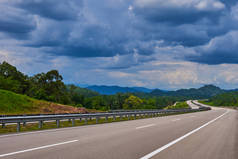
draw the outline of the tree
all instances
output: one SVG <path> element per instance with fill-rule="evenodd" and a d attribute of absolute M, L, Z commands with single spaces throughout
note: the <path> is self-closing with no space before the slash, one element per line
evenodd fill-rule
<path fill-rule="evenodd" d="M 16 92 L 16 93 L 20 93 L 25 94 L 25 93 L 29 87 L 28 78 L 28 77 L 16 69 L 16 67 L 15 67 L 4 61 L 4 62 L 0 64 L 0 73 L 1 81 L 0 88 L 5 89 Z"/>
<path fill-rule="evenodd" d="M 143 101 L 138 97 L 137 97 L 133 95 L 132 95 L 128 97 L 125 101 L 123 105 L 123 109 L 140 109 L 142 106 Z"/>

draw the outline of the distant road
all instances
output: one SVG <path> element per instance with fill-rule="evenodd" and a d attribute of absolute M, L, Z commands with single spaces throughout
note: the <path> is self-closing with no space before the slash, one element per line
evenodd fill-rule
<path fill-rule="evenodd" d="M 7 135 L 0 136 L 0 158 L 17 159 L 105 159 L 145 159 L 149 158 L 158 159 L 238 159 L 238 115 L 237 111 L 220 108 L 216 108 L 209 111 L 162 117 L 127 121 L 123 122 L 84 126 L 26 133 Z"/>
<path fill-rule="evenodd" d="M 194 104 L 193 104 L 191 100 L 188 100 L 186 103 L 193 109 L 198 109 L 200 107 L 198 106 Z M 194 100 L 193 102 L 195 102 Z"/>

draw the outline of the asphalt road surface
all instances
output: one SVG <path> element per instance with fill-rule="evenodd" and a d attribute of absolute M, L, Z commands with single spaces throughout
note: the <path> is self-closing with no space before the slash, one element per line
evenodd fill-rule
<path fill-rule="evenodd" d="M 194 109 L 198 109 L 200 107 L 197 105 L 193 104 L 191 100 L 189 100 L 185 102 L 190 106 L 190 108 Z M 195 102 L 195 101 L 194 100 L 194 102 Z"/>
<path fill-rule="evenodd" d="M 5 135 L 0 136 L 0 158 L 17 159 L 141 159 L 146 159 L 150 158 L 157 159 L 238 159 L 238 114 L 236 110 L 213 108 L 211 111 L 193 113 L 163 117 L 152 118 L 113 123 L 67 128 L 25 133 Z"/>

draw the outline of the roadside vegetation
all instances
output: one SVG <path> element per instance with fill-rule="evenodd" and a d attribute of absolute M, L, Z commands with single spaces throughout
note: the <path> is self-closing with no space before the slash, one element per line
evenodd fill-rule
<path fill-rule="evenodd" d="M 9 115 L 28 114 L 51 114 L 70 113 L 79 113 L 96 112 L 96 110 L 91 110 L 83 108 L 79 108 L 71 106 L 49 102 L 41 100 L 37 100 L 24 95 L 17 94 L 10 91 L 2 90 L 0 88 L 0 114 Z"/>
<path fill-rule="evenodd" d="M 178 102 L 174 105 L 168 106 L 164 109 L 181 109 L 190 108 L 189 105 L 185 102 Z"/>
<path fill-rule="evenodd" d="M 232 92 L 230 92 L 217 95 L 208 99 L 209 100 L 202 100 L 198 101 L 201 102 L 201 103 L 213 106 L 223 106 L 234 107 L 238 107 L 238 92 L 236 91 Z"/>
<path fill-rule="evenodd" d="M 51 105 L 55 105 L 53 103 L 58 103 L 52 109 L 57 107 L 63 107 L 67 106 L 71 108 L 74 107 L 76 111 L 79 108 L 93 109 L 103 111 L 121 109 L 162 109 L 169 105 L 171 105 L 177 101 L 182 101 L 186 100 L 186 97 L 162 96 L 156 96 L 148 94 L 142 93 L 118 93 L 114 95 L 101 95 L 98 93 L 85 88 L 81 88 L 74 85 L 67 85 L 63 82 L 63 78 L 57 70 L 51 70 L 45 73 L 39 73 L 33 76 L 27 76 L 21 72 L 15 67 L 6 62 L 2 62 L 4 63 L 0 63 L 0 88 L 2 91 L 0 94 L 0 99 L 1 107 L 0 114 L 8 114 L 35 113 L 42 112 L 44 106 L 44 112 L 48 112 L 58 113 L 57 111 L 51 110 Z M 10 92 L 7 92 L 2 90 L 6 90 Z M 67 110 L 64 111 L 67 113 Z"/>

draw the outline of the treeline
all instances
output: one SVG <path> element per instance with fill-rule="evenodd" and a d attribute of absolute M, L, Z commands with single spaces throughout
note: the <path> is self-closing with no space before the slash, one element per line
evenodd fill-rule
<path fill-rule="evenodd" d="M 210 98 L 207 102 L 204 102 L 210 105 L 217 106 L 238 106 L 238 92 L 236 91 L 232 92 L 231 92 L 220 94 Z"/>
<path fill-rule="evenodd" d="M 100 110 L 123 109 L 160 109 L 179 101 L 185 100 L 186 97 L 165 97 L 167 96 L 159 97 L 151 96 L 139 94 L 125 93 L 118 93 L 114 95 L 100 95 L 99 93 L 83 88 L 78 87 L 74 85 L 68 85 L 64 84 L 62 77 L 57 70 L 52 70 L 45 73 L 40 73 L 33 76 L 28 76 L 17 70 L 17 68 L 4 61 L 5 62 L 0 63 L 0 89 L 5 89 L 17 93 L 22 94 L 41 100 L 45 100 L 78 107 L 83 107 Z"/>

